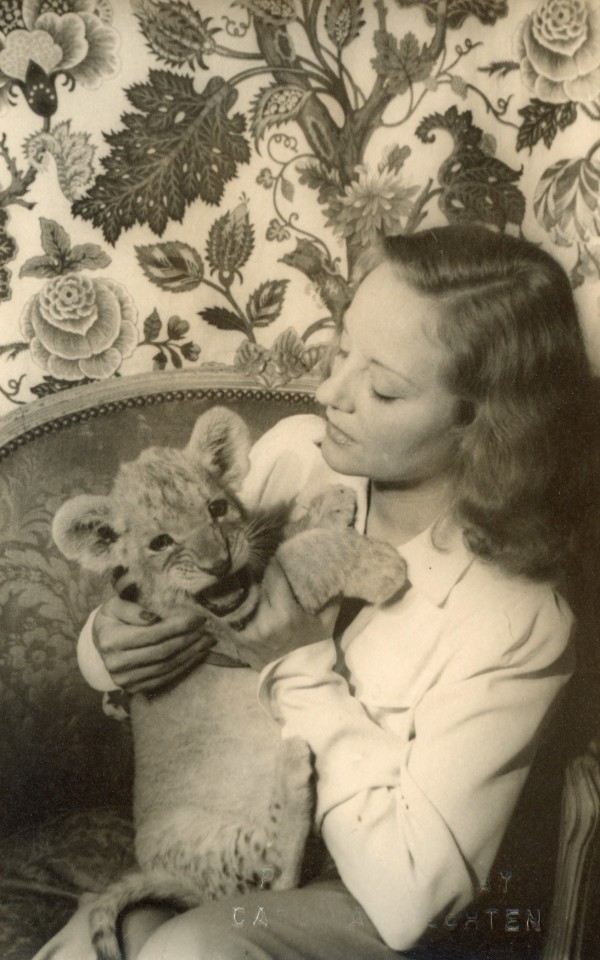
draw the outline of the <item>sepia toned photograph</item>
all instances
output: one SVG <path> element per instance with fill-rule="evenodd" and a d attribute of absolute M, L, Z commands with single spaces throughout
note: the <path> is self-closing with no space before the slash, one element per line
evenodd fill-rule
<path fill-rule="evenodd" d="M 600 945 L 600 0 L 0 0 L 0 960 L 598 960 Z"/>

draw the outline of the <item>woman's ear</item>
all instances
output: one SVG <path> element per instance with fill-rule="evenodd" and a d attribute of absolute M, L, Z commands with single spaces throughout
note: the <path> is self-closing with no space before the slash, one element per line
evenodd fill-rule
<path fill-rule="evenodd" d="M 218 478 L 226 485 L 238 490 L 249 469 L 250 434 L 246 425 L 239 415 L 223 407 L 215 407 L 198 418 L 185 452 L 191 461 Z"/>
<path fill-rule="evenodd" d="M 65 502 L 58 510 L 53 520 L 52 533 L 56 545 L 66 558 L 77 560 L 84 568 L 100 572 L 117 563 L 115 555 L 120 535 L 116 529 L 113 501 L 104 496 L 80 495 Z"/>

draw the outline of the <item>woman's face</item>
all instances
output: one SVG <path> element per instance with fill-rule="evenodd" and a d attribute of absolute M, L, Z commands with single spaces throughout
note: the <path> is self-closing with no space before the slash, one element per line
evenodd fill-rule
<path fill-rule="evenodd" d="M 397 273 L 392 265 L 385 262 L 373 270 L 361 283 L 345 316 L 343 331 L 330 376 L 318 389 L 317 400 L 326 407 L 327 428 L 322 450 L 326 462 L 339 473 L 369 477 L 375 481 L 409 487 L 440 479 L 448 472 L 456 447 L 456 425 L 458 402 L 443 383 L 442 372 L 448 361 L 448 353 L 436 336 L 437 306 L 435 300 L 417 294 Z"/>

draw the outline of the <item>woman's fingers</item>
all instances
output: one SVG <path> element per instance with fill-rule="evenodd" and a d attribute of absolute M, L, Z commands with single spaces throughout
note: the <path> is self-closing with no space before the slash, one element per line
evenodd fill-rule
<path fill-rule="evenodd" d="M 96 952 L 90 937 L 89 916 L 96 896 L 88 899 L 82 897 L 78 908 L 66 925 L 43 947 L 36 953 L 32 960 L 96 960 Z"/>
<path fill-rule="evenodd" d="M 210 629 L 210 618 L 194 610 L 184 610 L 148 626 L 139 626 L 113 617 L 113 612 L 126 613 L 130 620 L 139 617 L 139 610 L 122 611 L 122 600 L 119 605 L 110 603 L 103 606 L 94 619 L 93 636 L 94 642 L 113 681 L 119 686 L 131 691 L 132 685 L 140 680 L 139 670 L 143 670 L 142 681 L 153 678 L 159 686 L 164 677 L 174 669 L 185 669 L 187 663 L 193 664 L 200 661 L 216 640 Z M 127 607 L 136 607 L 127 603 Z"/>
<path fill-rule="evenodd" d="M 119 684 L 132 693 L 156 689 L 169 682 L 175 677 L 181 675 L 202 661 L 214 646 L 216 640 L 208 635 L 204 635 L 191 642 L 188 638 L 172 638 L 175 642 L 170 644 L 163 649 L 165 656 L 153 663 L 147 663 L 141 662 L 133 663 L 121 672 Z"/>
<path fill-rule="evenodd" d="M 143 626 L 158 622 L 161 618 L 152 612 L 145 609 L 138 604 L 124 600 L 117 596 L 114 596 L 104 603 L 100 609 L 103 614 L 130 625 Z"/>

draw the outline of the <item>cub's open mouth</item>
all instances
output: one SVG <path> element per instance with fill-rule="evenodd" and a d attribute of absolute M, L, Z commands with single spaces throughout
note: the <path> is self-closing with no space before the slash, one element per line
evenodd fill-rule
<path fill-rule="evenodd" d="M 216 616 L 224 616 L 237 610 L 248 597 L 253 581 L 248 567 L 246 566 L 222 578 L 205 589 L 194 594 L 194 601 L 205 607 Z"/>

